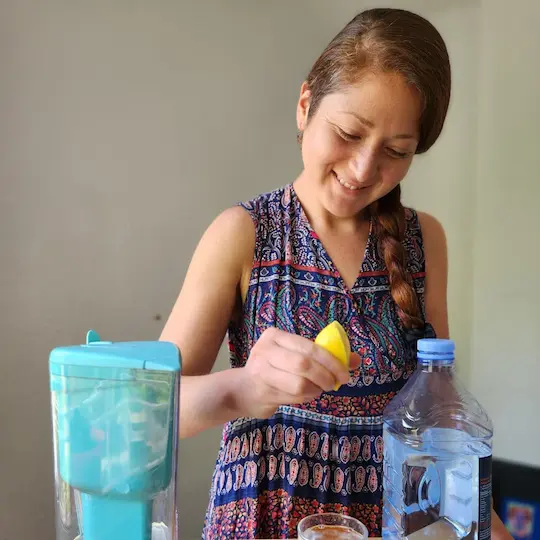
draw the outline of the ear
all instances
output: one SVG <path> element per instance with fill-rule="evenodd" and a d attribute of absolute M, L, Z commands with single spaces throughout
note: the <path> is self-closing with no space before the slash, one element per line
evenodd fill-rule
<path fill-rule="evenodd" d="M 308 114 L 311 100 L 311 92 L 308 87 L 307 82 L 304 81 L 301 86 L 300 95 L 297 106 L 297 110 L 296 114 L 297 120 L 297 127 L 299 132 L 303 132 L 307 125 Z"/>

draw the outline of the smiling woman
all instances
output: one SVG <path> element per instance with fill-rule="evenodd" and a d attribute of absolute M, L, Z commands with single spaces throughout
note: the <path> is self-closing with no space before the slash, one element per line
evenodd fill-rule
<path fill-rule="evenodd" d="M 317 111 L 310 116 L 312 89 L 304 82 L 299 102 L 297 115 L 299 127 L 303 134 L 302 141 L 303 173 L 296 183 L 299 192 L 306 179 L 313 186 L 314 182 L 320 185 L 325 204 L 332 215 L 347 217 L 357 214 L 392 191 L 400 182 L 408 171 L 419 142 L 419 123 L 421 104 L 419 92 L 407 84 L 401 76 L 393 73 L 369 73 L 344 91 L 328 95 L 319 105 Z M 347 189 L 340 189 L 337 184 Z"/>
<path fill-rule="evenodd" d="M 310 513 L 335 512 L 353 515 L 367 526 L 372 537 L 381 535 L 383 447 L 382 442 L 382 411 L 415 369 L 415 342 L 422 336 L 449 337 L 446 298 L 447 267 L 445 234 L 437 219 L 402 206 L 399 189 L 415 155 L 426 151 L 435 143 L 443 127 L 450 98 L 450 65 L 446 47 L 437 30 L 426 19 L 404 10 L 376 9 L 360 13 L 335 37 L 316 62 L 301 89 L 296 113 L 304 168 L 295 181 L 224 212 L 211 225 L 200 242 L 162 338 L 177 343 L 183 354 L 180 435 L 187 437 L 216 424 L 226 423 L 213 479 L 204 534 L 205 538 L 294 538 L 299 520 Z M 350 372 L 334 357 L 313 343 L 318 333 L 335 319 L 345 328 L 351 345 Z M 210 373 L 227 328 L 232 370 Z"/>

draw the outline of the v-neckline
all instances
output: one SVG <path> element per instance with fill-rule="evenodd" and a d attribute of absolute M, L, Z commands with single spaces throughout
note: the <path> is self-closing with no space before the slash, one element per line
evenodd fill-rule
<path fill-rule="evenodd" d="M 309 232 L 319 245 L 321 252 L 324 256 L 333 272 L 346 293 L 352 296 L 352 292 L 359 286 L 359 282 L 365 267 L 371 246 L 373 234 L 373 218 L 370 218 L 369 230 L 363 257 L 358 273 L 352 287 L 349 287 L 346 283 L 341 273 L 338 269 L 319 236 L 312 226 L 292 183 L 290 187 L 293 199 L 299 210 L 300 219 L 305 225 Z"/>

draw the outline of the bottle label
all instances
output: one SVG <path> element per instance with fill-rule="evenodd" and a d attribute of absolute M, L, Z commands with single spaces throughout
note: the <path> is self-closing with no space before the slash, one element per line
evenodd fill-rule
<path fill-rule="evenodd" d="M 491 540 L 491 507 L 492 485 L 492 456 L 490 455 L 479 459 L 479 504 L 478 508 L 479 512 L 479 517 L 478 540 Z"/>

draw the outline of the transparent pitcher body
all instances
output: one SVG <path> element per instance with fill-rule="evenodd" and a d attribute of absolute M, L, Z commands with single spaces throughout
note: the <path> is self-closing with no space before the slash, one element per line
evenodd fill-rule
<path fill-rule="evenodd" d="M 167 371 L 110 366 L 52 365 L 50 374 L 56 499 L 56 540 L 176 540 L 178 534 L 176 500 L 176 492 L 179 380 L 179 371 Z"/>

